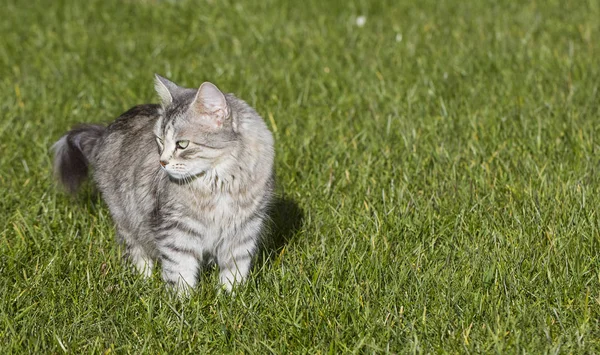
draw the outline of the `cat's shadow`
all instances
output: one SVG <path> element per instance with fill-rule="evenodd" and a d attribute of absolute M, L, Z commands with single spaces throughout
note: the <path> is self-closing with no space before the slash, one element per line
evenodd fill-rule
<path fill-rule="evenodd" d="M 295 201 L 290 198 L 283 196 L 278 196 L 273 204 L 269 215 L 270 219 L 266 235 L 261 244 L 261 252 L 254 266 L 259 268 L 271 262 L 280 253 L 283 248 L 291 242 L 301 227 L 304 219 L 304 212 Z"/>

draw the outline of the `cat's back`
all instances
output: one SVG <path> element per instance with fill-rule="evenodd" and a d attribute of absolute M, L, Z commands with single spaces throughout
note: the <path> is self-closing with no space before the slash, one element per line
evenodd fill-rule
<path fill-rule="evenodd" d="M 148 128 L 150 133 L 154 124 L 160 113 L 159 110 L 161 105 L 153 104 L 146 104 L 135 106 L 119 116 L 116 120 L 107 127 L 107 135 L 116 134 L 127 135 L 148 133 Z"/>
<path fill-rule="evenodd" d="M 138 181 L 142 178 L 150 179 L 159 167 L 159 158 L 155 141 L 153 137 L 153 127 L 160 114 L 160 105 L 146 104 L 133 107 L 124 113 L 108 126 L 99 148 L 94 165 L 94 176 L 100 190 L 105 194 L 105 198 L 113 194 L 133 190 L 136 185 L 144 186 L 145 181 Z"/>
<path fill-rule="evenodd" d="M 130 156 L 138 151 L 146 149 L 146 145 L 155 143 L 151 138 L 153 126 L 159 116 L 159 105 L 150 104 L 134 106 L 121 115 L 107 127 L 106 132 L 100 145 L 99 159 L 114 158 L 121 155 Z"/>

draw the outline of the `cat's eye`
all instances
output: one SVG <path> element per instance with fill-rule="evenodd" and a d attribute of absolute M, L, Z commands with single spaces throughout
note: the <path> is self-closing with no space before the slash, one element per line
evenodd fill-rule
<path fill-rule="evenodd" d="M 187 148 L 189 144 L 189 140 L 181 140 L 176 142 L 176 147 L 179 149 L 183 149 Z"/>

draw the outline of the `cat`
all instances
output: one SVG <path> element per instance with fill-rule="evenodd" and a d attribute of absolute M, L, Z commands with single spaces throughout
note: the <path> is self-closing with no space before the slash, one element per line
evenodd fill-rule
<path fill-rule="evenodd" d="M 125 255 L 141 275 L 149 278 L 156 263 L 160 262 L 163 280 L 182 294 L 188 294 L 197 284 L 199 270 L 208 263 L 215 263 L 219 268 L 220 284 L 228 291 L 246 279 L 264 229 L 274 192 L 274 139 L 263 119 L 245 102 L 231 94 L 223 94 L 213 83 L 205 82 L 197 89 L 185 88 L 155 74 L 155 88 L 162 103 L 136 106 L 123 114 L 107 127 L 89 124 L 77 127 L 60 138 L 54 145 L 54 171 L 59 182 L 71 193 L 75 194 L 91 168 L 93 179 L 109 209 L 116 227 L 118 240 L 125 245 Z"/>

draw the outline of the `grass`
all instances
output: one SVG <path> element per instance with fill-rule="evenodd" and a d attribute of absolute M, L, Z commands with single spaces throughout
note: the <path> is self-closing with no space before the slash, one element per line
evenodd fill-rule
<path fill-rule="evenodd" d="M 0 194 L 0 347 L 3 353 L 355 353 L 463 352 L 504 353 L 600 353 L 600 186 L 599 163 L 600 7 L 597 1 L 430 1 L 201 1 L 3 1 L 0 28 Z M 50 146 L 66 129 L 79 122 L 109 122 L 134 104 L 157 101 L 152 82 L 155 71 L 189 87 L 208 80 L 248 101 L 262 114 L 276 137 L 279 206 L 274 217 L 273 247 L 262 255 L 248 283 L 233 297 L 218 293 L 216 272 L 205 272 L 197 292 L 187 301 L 172 298 L 164 289 L 157 273 L 150 281 L 141 280 L 123 265 L 106 206 L 87 193 L 74 200 L 57 191 L 52 180 Z M 362 28 L 355 23 L 360 15 L 368 19 Z"/>

